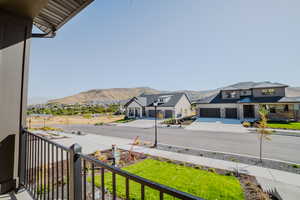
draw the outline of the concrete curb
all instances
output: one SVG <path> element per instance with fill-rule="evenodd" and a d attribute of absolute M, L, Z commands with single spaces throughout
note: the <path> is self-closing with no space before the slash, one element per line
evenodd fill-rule
<path fill-rule="evenodd" d="M 240 154 L 227 152 L 215 151 L 205 149 L 195 148 L 190 148 L 182 146 L 166 144 L 164 143 L 158 143 L 162 145 L 176 147 L 185 149 L 196 150 L 205 151 L 215 153 L 220 153 L 224 154 L 233 155 L 244 157 L 251 158 L 259 159 L 259 157 L 249 155 L 245 154 Z M 280 162 L 289 164 L 293 164 L 300 165 L 300 163 L 297 163 L 286 161 L 276 159 L 264 158 L 263 159 L 263 160 L 267 160 L 276 162 Z"/>
<path fill-rule="evenodd" d="M 293 137 L 300 137 L 300 131 L 287 130 L 275 129 L 268 129 L 266 130 L 272 131 L 272 135 L 290 136 Z M 250 128 L 246 129 L 249 131 L 247 133 L 253 134 L 257 134 L 257 128 Z M 282 133 L 283 132 L 285 133 Z"/>

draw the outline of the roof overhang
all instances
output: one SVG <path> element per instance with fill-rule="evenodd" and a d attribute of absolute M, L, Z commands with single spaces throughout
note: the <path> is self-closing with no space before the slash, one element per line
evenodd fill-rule
<path fill-rule="evenodd" d="M 8 11 L 15 14 L 33 19 L 33 24 L 42 31 L 45 35 L 54 35 L 57 30 L 59 29 L 73 17 L 79 13 L 83 9 L 90 4 L 94 0 L 0 0 L 0 9 Z"/>

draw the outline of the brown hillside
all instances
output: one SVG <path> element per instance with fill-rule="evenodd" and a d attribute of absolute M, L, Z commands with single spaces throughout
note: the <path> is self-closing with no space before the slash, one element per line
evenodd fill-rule
<path fill-rule="evenodd" d="M 109 103 L 127 100 L 132 97 L 137 96 L 143 93 L 150 94 L 159 93 L 159 91 L 151 88 L 141 87 L 137 88 L 121 88 L 103 89 L 99 89 L 91 90 L 70 96 L 59 99 L 50 100 L 48 103 L 70 104 L 74 104 L 78 103 L 81 104 L 88 103 L 92 101 L 94 101 L 104 103 Z"/>

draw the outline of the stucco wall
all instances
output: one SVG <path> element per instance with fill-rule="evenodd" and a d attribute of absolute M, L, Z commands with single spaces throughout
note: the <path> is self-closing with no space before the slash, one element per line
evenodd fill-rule
<path fill-rule="evenodd" d="M 26 126 L 25 112 L 26 114 L 27 96 L 28 68 L 29 54 L 30 35 L 32 27 L 32 23 L 30 20 L 16 17 L 6 14 L 0 10 L 0 142 L 2 141 L 10 135 L 15 135 L 14 177 L 17 179 L 18 175 L 18 162 L 20 123 L 20 114 L 21 112 L 22 126 Z M 23 81 L 23 95 L 21 99 L 21 87 Z"/>
<path fill-rule="evenodd" d="M 183 95 L 178 102 L 175 107 L 175 117 L 181 115 L 182 117 L 191 116 L 192 114 L 192 110 L 190 102 L 185 95 Z"/>

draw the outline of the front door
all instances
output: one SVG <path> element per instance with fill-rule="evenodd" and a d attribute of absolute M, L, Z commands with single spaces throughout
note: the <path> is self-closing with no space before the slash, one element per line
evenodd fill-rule
<path fill-rule="evenodd" d="M 255 110 L 254 105 L 243 105 L 244 117 L 245 118 L 255 118 Z"/>

